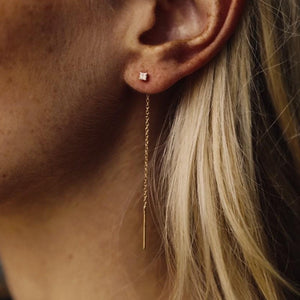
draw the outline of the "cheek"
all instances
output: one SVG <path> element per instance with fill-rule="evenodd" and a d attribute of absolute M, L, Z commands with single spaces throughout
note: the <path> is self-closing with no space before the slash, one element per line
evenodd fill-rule
<path fill-rule="evenodd" d="M 28 0 L 24 1 L 16 0 L 0 0 L 0 67 L 10 66 L 20 62 L 25 63 L 43 59 L 50 54 L 54 52 L 59 53 L 69 47 L 72 39 L 77 38 L 85 29 L 93 30 L 93 26 L 101 30 L 104 25 L 108 24 L 111 17 L 111 10 L 106 4 L 108 0 L 99 0 L 95 1 L 87 0 Z M 97 8 L 91 5 L 97 2 Z M 111 31 L 107 33 L 111 34 Z"/>
<path fill-rule="evenodd" d="M 74 164 L 77 160 L 86 166 L 85 158 L 92 158 L 104 134 L 103 129 L 112 116 L 116 103 L 112 100 L 117 98 L 122 85 L 119 74 L 121 69 L 113 57 L 120 57 L 120 53 L 111 51 L 108 38 L 102 46 L 100 37 L 105 29 L 93 25 L 91 14 L 85 7 L 79 7 L 77 0 L 55 1 L 37 0 L 33 1 L 0 0 L 0 44 L 0 199 L 5 199 L 22 189 L 50 177 L 57 178 L 65 172 L 71 172 L 82 167 Z"/>
<path fill-rule="evenodd" d="M 93 76 L 92 71 L 72 74 L 70 68 L 70 72 L 65 71 L 61 73 L 51 71 L 39 74 L 40 83 L 35 76 L 26 76 L 21 74 L 16 78 L 12 77 L 12 81 L 6 86 L 6 92 L 0 92 L 0 202 L 22 195 L 23 191 L 33 189 L 38 196 L 37 185 L 44 191 L 60 184 L 67 184 L 64 180 L 85 173 L 85 169 L 92 169 L 99 156 L 104 149 L 108 139 L 113 138 L 114 129 L 111 124 L 117 124 L 118 117 L 116 109 L 121 109 L 122 102 L 118 104 L 119 94 L 122 84 L 116 75 L 111 74 L 111 80 L 98 82 Z"/>
<path fill-rule="evenodd" d="M 39 1 L 35 0 L 23 1 L 13 0 L 7 1 L 1 0 L 0 5 L 0 102 L 1 109 L 0 114 L 0 143 L 1 147 L 0 156 L 0 161 L 1 179 L 9 180 L 13 166 L 18 166 L 21 158 L 25 159 L 29 149 L 34 157 L 33 140 L 38 128 L 36 127 L 37 116 L 43 116 L 47 110 L 46 102 L 42 102 L 46 93 L 41 93 L 42 89 L 38 86 L 44 78 L 42 69 L 46 70 L 50 63 L 49 54 L 55 49 L 50 45 L 55 44 L 59 45 L 58 41 L 62 35 L 58 30 L 63 20 L 61 11 L 55 1 Z"/>
<path fill-rule="evenodd" d="M 7 1 L 1 0 L 0 5 L 0 13 L 1 17 L 0 24 L 0 67 L 11 67 L 12 65 L 21 61 L 25 63 L 33 55 L 37 58 L 45 53 L 53 51 L 53 45 L 59 45 L 62 41 L 62 31 L 64 23 L 62 5 L 61 1 L 51 1 L 47 0 L 39 1 L 35 0 L 27 1 L 21 1 L 13 0 Z"/>

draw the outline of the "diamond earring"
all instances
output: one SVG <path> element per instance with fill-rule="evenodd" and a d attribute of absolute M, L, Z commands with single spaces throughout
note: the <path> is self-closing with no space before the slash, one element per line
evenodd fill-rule
<path fill-rule="evenodd" d="M 140 72 L 139 75 L 139 80 L 144 81 L 148 81 L 148 78 L 149 76 L 147 72 Z"/>

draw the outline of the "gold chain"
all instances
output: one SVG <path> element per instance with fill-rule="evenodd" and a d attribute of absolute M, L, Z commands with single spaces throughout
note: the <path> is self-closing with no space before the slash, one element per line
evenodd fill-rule
<path fill-rule="evenodd" d="M 144 175 L 143 196 L 143 250 L 147 249 L 146 248 L 146 211 L 148 203 L 148 172 L 149 152 L 149 131 L 150 111 L 150 95 L 147 95 L 146 98 L 145 120 L 145 146 L 144 151 L 145 149 L 144 156 Z"/>

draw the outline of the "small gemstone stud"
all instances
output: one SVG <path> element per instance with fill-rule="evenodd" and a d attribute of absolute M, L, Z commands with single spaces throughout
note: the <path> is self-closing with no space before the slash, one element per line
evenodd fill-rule
<path fill-rule="evenodd" d="M 149 76 L 148 73 L 140 72 L 139 76 L 139 80 L 143 81 L 147 81 Z"/>

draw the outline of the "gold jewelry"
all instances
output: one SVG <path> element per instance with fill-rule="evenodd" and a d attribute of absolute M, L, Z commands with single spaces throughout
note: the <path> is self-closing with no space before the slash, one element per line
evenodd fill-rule
<path fill-rule="evenodd" d="M 149 136 L 150 106 L 150 95 L 147 94 L 146 97 L 145 118 L 145 133 L 144 164 L 144 180 L 143 207 L 143 250 L 145 250 L 146 246 L 146 213 L 148 202 L 148 172 L 149 152 Z"/>
<path fill-rule="evenodd" d="M 144 155 L 144 173 L 143 194 L 143 246 L 143 250 L 147 249 L 146 248 L 146 217 L 148 201 L 148 173 L 149 151 L 149 134 L 150 112 L 150 95 L 148 94 L 146 95 L 145 112 L 145 134 Z M 146 82 L 149 78 L 149 76 L 147 72 L 140 72 L 139 76 L 139 80 Z"/>

